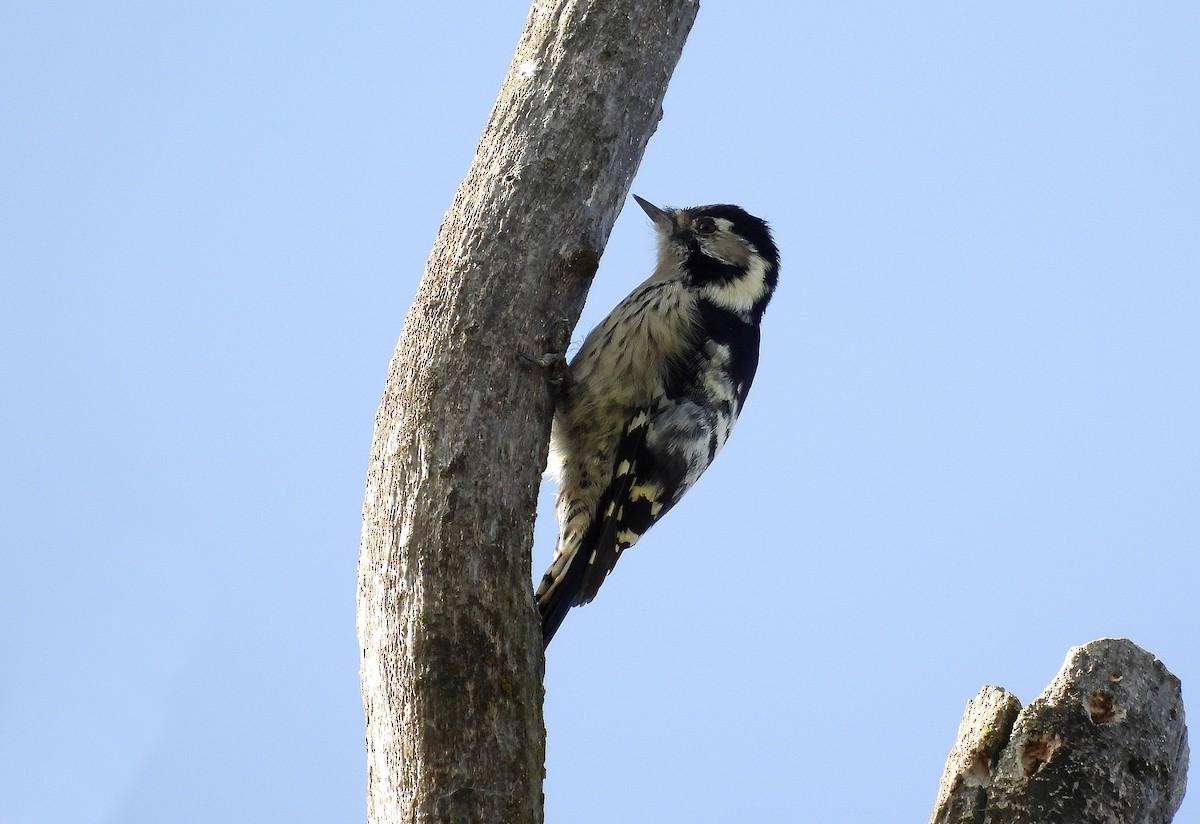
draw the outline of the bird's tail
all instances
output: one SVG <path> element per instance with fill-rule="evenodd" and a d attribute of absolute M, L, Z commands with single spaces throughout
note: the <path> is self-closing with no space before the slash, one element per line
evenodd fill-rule
<path fill-rule="evenodd" d="M 576 547 L 568 553 L 563 552 L 565 564 L 556 570 L 553 564 L 540 585 L 537 601 L 542 622 L 543 644 L 547 648 L 570 608 L 576 603 L 576 598 L 581 586 L 587 566 Z"/>

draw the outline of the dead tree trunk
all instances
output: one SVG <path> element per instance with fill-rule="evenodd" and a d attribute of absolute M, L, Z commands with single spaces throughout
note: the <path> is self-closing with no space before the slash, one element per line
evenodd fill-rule
<path fill-rule="evenodd" d="M 1183 799 L 1187 773 L 1188 747 L 1180 683 L 1155 657 L 1125 639 L 1102 639 L 1072 649 L 1058 675 L 1037 700 L 1024 709 L 1013 695 L 999 687 L 985 687 L 967 705 L 956 742 L 948 759 L 930 824 L 1169 824 Z"/>
<path fill-rule="evenodd" d="M 536 0 L 472 164 L 443 222 L 394 354 L 376 421 L 364 501 L 357 608 L 368 763 L 368 821 L 372 823 L 541 822 L 544 733 L 541 711 L 543 657 L 531 590 L 530 551 L 539 477 L 544 466 L 552 404 L 543 371 L 527 362 L 562 344 L 552 330 L 573 328 L 604 245 L 661 111 L 662 98 L 698 8 L 696 0 Z"/>

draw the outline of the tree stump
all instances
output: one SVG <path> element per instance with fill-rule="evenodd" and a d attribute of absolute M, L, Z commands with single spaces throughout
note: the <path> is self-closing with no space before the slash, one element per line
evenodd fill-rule
<path fill-rule="evenodd" d="M 1019 701 L 1002 687 L 986 686 L 968 703 L 944 772 L 929 824 L 1168 824 L 1184 797 L 1189 752 L 1180 682 L 1157 658 L 1125 639 L 1102 639 L 1071 649 L 1059 674 L 1033 703 L 1021 710 Z"/>

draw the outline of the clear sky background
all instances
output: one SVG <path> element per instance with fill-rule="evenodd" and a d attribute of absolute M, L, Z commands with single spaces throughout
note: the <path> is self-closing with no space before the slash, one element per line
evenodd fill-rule
<path fill-rule="evenodd" d="M 737 432 L 706 478 L 620 565 L 595 603 L 568 616 L 547 660 L 547 822 L 924 822 L 964 704 L 984 684 L 1004 684 L 1028 704 L 1051 679 L 1071 646 L 1104 636 L 1129 636 L 1181 677 L 1193 717 L 1200 717 L 1200 6 L 1195 3 L 779 3 L 707 0 L 683 55 L 633 191 L 663 206 L 732 201 L 772 221 L 783 258 L 781 285 L 766 318 L 761 368 Z M 0 823 L 362 822 L 365 778 L 354 607 L 360 507 L 373 418 L 393 348 L 439 222 L 466 170 L 527 13 L 525 0 L 460 3 L 11 3 L 0 26 L 0 428 Z M 575 341 L 649 271 L 654 247 L 648 219 L 633 206 L 618 221 Z M 546 484 L 531 577 L 547 564 L 554 539 Z M 1200 823 L 1195 796 L 1175 820 Z"/>

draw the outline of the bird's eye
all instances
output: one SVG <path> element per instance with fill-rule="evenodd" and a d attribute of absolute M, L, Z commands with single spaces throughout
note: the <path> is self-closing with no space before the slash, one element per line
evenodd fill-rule
<path fill-rule="evenodd" d="M 717 231 L 717 223 L 712 217 L 701 217 L 696 220 L 695 224 L 695 228 L 698 233 L 702 235 L 711 235 Z"/>

